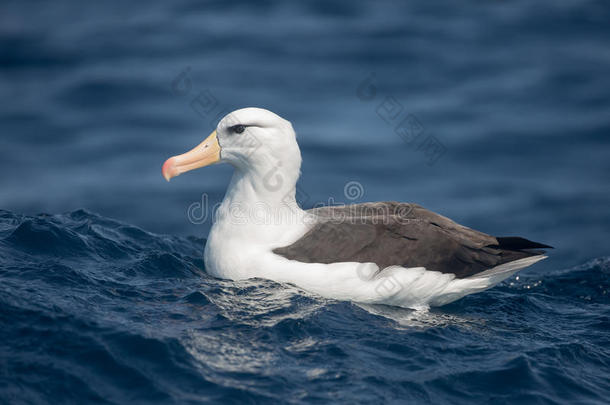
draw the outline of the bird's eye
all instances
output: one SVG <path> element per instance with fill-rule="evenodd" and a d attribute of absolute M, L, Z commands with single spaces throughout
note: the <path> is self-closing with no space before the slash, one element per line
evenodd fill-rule
<path fill-rule="evenodd" d="M 230 128 L 230 129 L 232 132 L 240 134 L 244 132 L 246 127 L 244 125 L 238 124 L 239 125 L 235 125 L 231 127 Z"/>

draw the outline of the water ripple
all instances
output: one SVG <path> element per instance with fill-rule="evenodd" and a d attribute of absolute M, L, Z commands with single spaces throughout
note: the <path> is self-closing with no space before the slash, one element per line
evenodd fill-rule
<path fill-rule="evenodd" d="M 404 400 L 447 403 L 484 400 L 543 402 L 602 402 L 610 388 L 607 377 L 610 366 L 610 310 L 607 291 L 610 287 L 610 257 L 597 258 L 571 269 L 553 271 L 543 277 L 526 273 L 487 292 L 467 297 L 448 306 L 426 312 L 325 300 L 307 293 L 294 286 L 256 279 L 239 282 L 214 279 L 206 274 L 200 258 L 204 240 L 158 235 L 82 210 L 60 215 L 23 216 L 0 210 L 0 352 L 5 363 L 0 373 L 0 398 L 33 402 L 154 402 L 163 403 L 247 401 L 262 402 L 332 401 L 338 397 L 351 398 L 359 402 Z"/>

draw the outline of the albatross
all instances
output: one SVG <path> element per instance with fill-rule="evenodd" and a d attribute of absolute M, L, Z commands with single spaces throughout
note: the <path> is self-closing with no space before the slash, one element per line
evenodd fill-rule
<path fill-rule="evenodd" d="M 228 163 L 234 167 L 234 173 L 222 202 L 216 211 L 204 251 L 205 270 L 215 277 L 234 280 L 262 278 L 295 285 L 326 298 L 369 304 L 381 304 L 418 309 L 447 304 L 467 295 L 490 288 L 522 269 L 547 257 L 541 249 L 552 247 L 519 237 L 496 237 L 468 228 L 416 204 L 395 202 L 381 202 L 325 207 L 303 210 L 296 201 L 296 184 L 300 175 L 301 155 L 292 124 L 274 113 L 260 108 L 243 108 L 230 113 L 220 120 L 216 129 L 204 141 L 188 152 L 170 158 L 163 164 L 162 173 L 167 181 L 185 172 L 220 162 Z"/>

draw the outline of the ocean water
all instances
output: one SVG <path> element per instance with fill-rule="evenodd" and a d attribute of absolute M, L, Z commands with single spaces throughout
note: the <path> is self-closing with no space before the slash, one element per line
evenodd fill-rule
<path fill-rule="evenodd" d="M 0 403 L 302 403 L 307 402 L 384 403 L 606 403 L 610 393 L 610 75 L 610 6 L 594 0 L 478 2 L 441 2 L 265 1 L 83 2 L 3 1 L 0 7 L 0 313 Z M 166 184 L 159 171 L 164 160 L 201 142 L 224 113 L 247 105 L 268 108 L 294 123 L 304 159 L 297 197 L 305 209 L 318 204 L 394 200 L 418 203 L 468 226 L 496 235 L 518 235 L 555 246 L 549 258 L 490 290 L 425 313 L 325 300 L 294 287 L 263 280 L 232 282 L 208 277 L 201 257 L 214 205 L 221 200 L 232 170 L 221 165 L 186 174 Z"/>
<path fill-rule="evenodd" d="M 370 402 L 461 403 L 499 402 L 558 403 L 605 403 L 610 387 L 608 375 L 610 349 L 610 258 L 595 259 L 576 267 L 554 270 L 539 276 L 525 271 L 520 277 L 486 292 L 472 295 L 447 306 L 424 313 L 382 306 L 373 307 L 322 299 L 290 286 L 263 280 L 236 282 L 218 280 L 206 274 L 200 257 L 204 239 L 156 234 L 82 210 L 66 214 L 26 216 L 0 211 L 0 256 L 2 260 L 0 352 L 3 358 L 0 373 L 0 398 L 6 403 L 235 403 Z"/>

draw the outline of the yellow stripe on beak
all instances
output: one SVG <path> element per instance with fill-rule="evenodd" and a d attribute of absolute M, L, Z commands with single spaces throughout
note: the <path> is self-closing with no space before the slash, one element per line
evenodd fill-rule
<path fill-rule="evenodd" d="M 172 157 L 166 160 L 162 169 L 163 176 L 168 182 L 172 178 L 188 171 L 207 166 L 216 163 L 220 160 L 220 154 L 221 148 L 218 142 L 216 131 L 213 131 L 203 142 L 191 150 L 183 154 Z"/>

